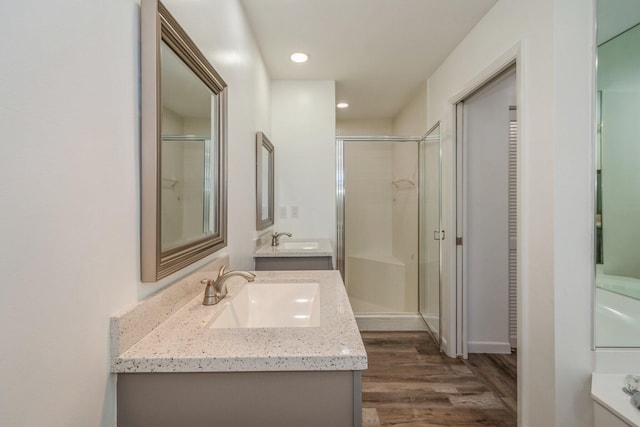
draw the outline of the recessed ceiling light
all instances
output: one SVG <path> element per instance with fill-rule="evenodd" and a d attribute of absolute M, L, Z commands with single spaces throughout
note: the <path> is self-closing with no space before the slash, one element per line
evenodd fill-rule
<path fill-rule="evenodd" d="M 341 108 L 342 109 L 350 107 L 348 106 L 350 105 L 346 102 L 341 102 L 337 104 L 337 108 Z"/>
<path fill-rule="evenodd" d="M 307 61 L 309 57 L 308 56 L 307 54 L 299 52 L 291 54 L 290 59 L 294 62 L 299 63 L 303 63 Z"/>

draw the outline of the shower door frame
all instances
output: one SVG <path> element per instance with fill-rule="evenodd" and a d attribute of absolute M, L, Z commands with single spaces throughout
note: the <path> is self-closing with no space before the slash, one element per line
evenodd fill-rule
<path fill-rule="evenodd" d="M 345 281 L 345 185 L 344 162 L 344 146 L 345 142 L 371 142 L 375 143 L 396 142 L 415 142 L 419 154 L 420 150 L 420 143 L 425 140 L 434 129 L 442 123 L 438 122 L 422 136 L 410 136 L 406 137 L 394 136 L 336 136 L 336 227 L 337 231 L 336 240 L 336 269 L 340 271 L 341 276 Z M 417 313 L 424 322 L 428 331 L 432 333 L 419 308 L 421 295 L 420 286 L 421 276 L 418 268 L 418 309 Z M 439 271 L 439 309 L 439 313 L 441 310 L 441 271 Z M 442 323 L 441 316 L 439 316 L 439 327 L 440 329 L 438 338 L 439 346 L 442 344 L 441 337 Z M 419 237 L 420 231 L 420 218 L 419 216 L 416 226 L 416 232 Z M 422 177 L 423 172 L 419 164 L 419 176 Z M 419 239 L 418 250 L 420 258 L 421 247 Z M 440 265 L 439 269 L 441 270 L 442 255 L 440 252 Z M 440 229 L 442 229 L 441 218 L 440 219 Z M 419 182 L 419 192 L 420 190 L 421 182 Z M 418 215 L 420 216 L 420 205 Z"/>
<path fill-rule="evenodd" d="M 442 260 L 443 240 L 445 240 L 445 232 L 443 228 L 442 215 L 442 134 L 441 121 L 437 121 L 418 141 L 419 155 L 419 191 L 418 214 L 418 226 L 419 240 L 418 255 L 419 259 L 418 284 L 418 313 L 423 319 L 427 325 L 427 329 L 438 343 L 438 348 L 443 349 L 442 326 Z M 423 210 L 423 192 L 426 190 L 422 188 L 426 178 L 427 169 L 422 151 L 427 149 L 424 145 L 433 138 L 432 134 L 438 128 L 438 222 L 438 230 L 433 230 L 434 240 L 438 240 L 438 329 L 437 334 L 432 330 L 426 318 L 426 313 L 422 314 L 422 282 L 427 279 L 421 275 L 421 267 L 423 252 L 427 250 L 422 246 L 422 227 L 423 221 L 426 221 L 426 214 Z M 428 239 L 429 232 L 426 232 L 425 239 Z M 426 283 L 424 293 L 427 294 Z"/>

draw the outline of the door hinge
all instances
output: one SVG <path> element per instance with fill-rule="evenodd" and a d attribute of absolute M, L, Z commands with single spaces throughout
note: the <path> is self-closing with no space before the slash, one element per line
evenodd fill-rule
<path fill-rule="evenodd" d="M 463 242 L 463 238 L 461 237 L 456 237 L 456 246 L 462 246 Z"/>

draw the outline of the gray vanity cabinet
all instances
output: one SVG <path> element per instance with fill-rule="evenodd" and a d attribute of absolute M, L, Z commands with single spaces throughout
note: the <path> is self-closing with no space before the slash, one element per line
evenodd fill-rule
<path fill-rule="evenodd" d="M 310 238 L 306 239 L 287 239 L 283 241 L 277 246 L 271 246 L 269 241 L 256 251 L 254 256 L 255 264 L 255 270 L 260 271 L 314 270 L 333 270 L 333 259 L 334 253 L 332 245 L 329 239 L 323 238 Z"/>
<path fill-rule="evenodd" d="M 141 373 L 119 374 L 117 388 L 118 427 L 204 426 L 247 427 L 257 426 L 298 427 L 358 427 L 362 426 L 361 371 L 277 371 L 273 372 L 208 372 L 186 373 Z"/>
<path fill-rule="evenodd" d="M 331 256 L 307 256 L 305 257 L 255 257 L 255 270 L 260 271 L 273 271 L 296 270 L 332 270 L 333 268 Z"/>

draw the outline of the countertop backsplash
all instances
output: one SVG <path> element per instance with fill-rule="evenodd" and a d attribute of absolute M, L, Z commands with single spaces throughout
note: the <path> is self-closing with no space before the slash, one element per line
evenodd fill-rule
<path fill-rule="evenodd" d="M 229 255 L 223 255 L 187 276 L 180 279 L 174 283 L 134 305 L 114 314 L 110 320 L 110 348 L 112 361 L 126 351 L 174 314 L 195 297 L 197 293 L 202 292 L 204 288 L 200 281 L 206 278 L 215 278 L 220 266 L 229 265 Z"/>

